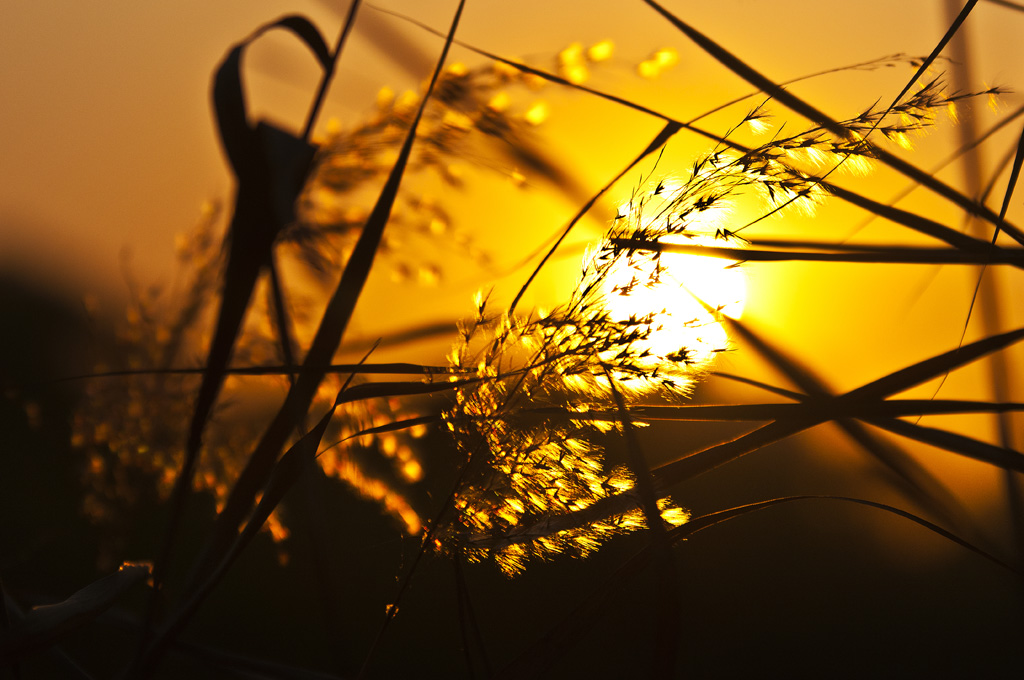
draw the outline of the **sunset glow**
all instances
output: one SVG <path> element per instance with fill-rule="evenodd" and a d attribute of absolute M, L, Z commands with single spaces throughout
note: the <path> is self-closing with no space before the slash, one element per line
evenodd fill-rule
<path fill-rule="evenodd" d="M 655 259 L 640 260 L 633 258 L 618 261 L 604 280 L 606 303 L 615 318 L 624 319 L 654 314 L 650 335 L 645 342 L 653 354 L 663 357 L 676 357 L 698 366 L 706 363 L 728 345 L 728 336 L 716 316 L 722 314 L 737 319 L 742 315 L 747 293 L 746 275 L 735 261 L 689 254 L 663 252 Z M 639 201 L 623 205 L 618 212 L 623 218 L 638 222 L 634 226 L 642 230 L 659 231 L 659 224 L 682 219 L 679 214 L 680 206 L 675 204 L 681 188 L 662 181 L 657 189 Z M 723 243 L 710 235 L 726 224 L 729 213 L 727 203 L 686 216 L 685 235 L 667 234 L 657 239 L 662 243 L 714 246 Z"/>
<path fill-rule="evenodd" d="M 607 304 L 614 314 L 622 318 L 654 312 L 656 316 L 655 329 L 648 340 L 651 351 L 659 355 L 667 355 L 685 348 L 690 351 L 689 359 L 696 364 L 704 364 L 729 343 L 723 326 L 704 305 L 733 318 L 741 318 L 746 298 L 746 276 L 735 262 L 690 254 L 664 253 L 660 259 L 661 274 L 658 281 L 636 286 L 628 296 L 615 291 L 629 285 L 634 279 L 649 281 L 654 278 L 654 263 L 639 270 L 626 266 L 613 270 L 607 281 Z M 712 239 L 700 239 L 707 245 L 713 245 Z"/>

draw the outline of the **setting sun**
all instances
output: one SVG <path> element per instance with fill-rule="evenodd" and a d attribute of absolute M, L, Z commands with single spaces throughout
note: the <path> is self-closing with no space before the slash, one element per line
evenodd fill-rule
<path fill-rule="evenodd" d="M 604 280 L 605 303 L 616 319 L 641 318 L 652 313 L 651 332 L 643 343 L 655 356 L 677 358 L 695 366 L 703 365 L 728 346 L 728 337 L 716 315 L 721 314 L 740 319 L 746 299 L 746 276 L 736 261 L 691 254 L 662 252 L 655 258 L 627 258 L 616 261 Z M 630 229 L 643 233 L 662 233 L 658 243 L 697 246 L 722 245 L 713 235 L 725 226 L 730 213 L 727 202 L 696 212 L 687 210 L 681 187 L 662 180 L 648 195 L 620 206 L 619 220 L 628 221 Z"/>
<path fill-rule="evenodd" d="M 697 255 L 674 253 L 662 253 L 659 264 L 649 263 L 638 268 L 623 265 L 611 272 L 606 282 L 607 305 L 616 317 L 625 318 L 655 312 L 654 329 L 646 342 L 653 353 L 663 356 L 670 355 L 685 347 L 689 352 L 688 360 L 698 365 L 707 362 L 729 343 L 724 327 L 704 305 L 732 318 L 741 318 L 746 297 L 746 276 L 736 262 Z M 644 281 L 626 295 L 619 292 L 635 281 Z M 692 241 L 688 245 L 713 245 L 712 238 Z M 656 267 L 661 267 L 660 275 L 655 277 Z"/>

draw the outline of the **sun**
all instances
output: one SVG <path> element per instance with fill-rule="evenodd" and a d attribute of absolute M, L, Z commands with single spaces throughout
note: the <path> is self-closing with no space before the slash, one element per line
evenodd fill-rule
<path fill-rule="evenodd" d="M 613 317 L 624 319 L 655 314 L 645 348 L 660 357 L 684 359 L 691 365 L 704 366 L 728 345 L 728 337 L 719 315 L 741 318 L 747 296 L 747 277 L 736 261 L 691 254 L 663 252 L 658 259 L 628 264 L 622 259 L 609 272 L 604 282 L 606 304 Z M 725 208 L 706 210 L 698 223 L 689 224 L 686 236 L 667 235 L 660 238 L 660 242 L 701 246 L 722 245 L 712 236 L 716 230 L 713 225 L 722 223 L 728 215 Z M 655 215 L 650 219 L 664 219 L 664 212 L 647 202 L 644 206 L 644 213 Z M 633 209 L 627 204 L 620 214 L 627 214 Z"/>

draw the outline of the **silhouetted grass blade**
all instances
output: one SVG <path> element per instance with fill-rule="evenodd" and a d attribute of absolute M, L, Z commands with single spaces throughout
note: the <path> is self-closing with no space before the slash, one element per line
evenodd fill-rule
<path fill-rule="evenodd" d="M 897 477 L 915 499 L 925 507 L 964 530 L 969 530 L 970 521 L 956 497 L 933 475 L 912 457 L 893 445 L 874 436 L 859 423 L 850 418 L 845 402 L 836 398 L 831 389 L 810 369 L 738 320 L 722 317 L 722 323 L 791 380 L 807 395 L 806 401 L 824 410 L 823 419 L 834 420 L 843 432 Z M 865 402 L 864 406 L 868 407 L 875 402 Z"/>
<path fill-rule="evenodd" d="M 405 419 L 370 428 L 363 429 L 349 436 L 347 439 L 357 438 L 366 435 L 370 435 L 403 430 L 420 425 L 432 425 L 442 422 L 442 418 L 438 415 L 429 415 L 413 418 Z"/>
<path fill-rule="evenodd" d="M 410 152 L 417 125 L 422 116 L 424 109 L 437 81 L 454 39 L 466 1 L 460 0 L 442 50 L 427 90 L 422 100 L 391 176 L 373 212 L 353 255 L 353 260 L 363 242 L 363 238 L 384 200 L 388 202 L 388 212 L 395 199 L 402 174 Z M 360 677 L 365 675 L 370 661 L 384 631 L 396 612 L 401 593 L 399 593 L 393 607 L 388 611 L 383 625 L 367 653 L 360 671 Z M 350 298 L 346 304 L 350 311 L 358 297 L 358 292 L 355 297 Z M 348 274 L 350 266 L 346 268 L 342 283 Z M 378 233 L 375 241 L 379 242 L 380 234 Z M 381 223 L 378 228 L 382 231 L 384 225 Z M 381 215 L 385 223 L 387 215 Z M 376 249 L 376 243 L 372 248 Z M 418 556 L 414 565 L 418 562 Z"/>
<path fill-rule="evenodd" d="M 878 216 L 908 227 L 914 230 L 941 240 L 959 249 L 971 252 L 989 252 L 993 250 L 988 243 L 959 232 L 931 219 L 872 199 L 829 182 L 823 182 L 822 187 L 829 193 Z"/>
<path fill-rule="evenodd" d="M 340 398 L 339 404 L 368 399 L 429 394 L 450 390 L 477 380 L 476 378 L 455 381 L 430 383 L 397 381 L 393 382 L 365 383 L 351 387 Z"/>
<path fill-rule="evenodd" d="M 1024 472 L 1024 455 L 1019 452 L 959 434 L 895 419 L 875 419 L 867 419 L 867 422 L 905 437 L 929 444 L 949 452 L 958 454 L 1008 470 Z"/>
<path fill-rule="evenodd" d="M 837 414 L 828 401 L 821 404 L 809 399 L 800 403 L 733 404 L 639 405 L 630 407 L 629 413 L 635 420 L 644 422 L 667 421 L 768 421 L 816 417 L 829 418 Z M 881 417 L 886 418 L 909 416 L 966 413 L 1000 413 L 1024 410 L 1024 403 L 1006 403 L 963 400 L 948 400 L 893 399 L 844 407 L 842 414 L 852 418 L 865 419 Z M 591 410 L 583 413 L 556 407 L 543 407 L 524 411 L 541 415 L 559 416 L 567 419 L 614 421 L 617 413 L 607 410 Z"/>
<path fill-rule="evenodd" d="M 942 249 L 902 247 L 859 248 L 860 252 L 822 252 L 765 250 L 749 248 L 735 248 L 669 243 L 632 239 L 612 239 L 613 243 L 632 250 L 700 255 L 708 257 L 753 262 L 778 262 L 795 261 L 876 264 L 947 265 L 1009 264 L 1024 269 L 1024 249 L 990 249 L 974 251 L 964 251 L 947 248 Z"/>
<path fill-rule="evenodd" d="M 968 213 L 985 220 L 994 225 L 1000 225 L 1000 229 L 1020 244 L 1024 245 L 1024 235 L 1018 227 L 1001 220 L 997 214 L 986 206 L 968 198 L 952 187 L 931 175 L 881 148 L 876 147 L 874 151 L 878 159 L 918 183 L 955 203 Z"/>
<path fill-rule="evenodd" d="M 741 376 L 720 371 L 710 371 L 709 374 L 715 376 L 742 384 L 750 385 L 761 389 L 773 394 L 796 401 L 804 401 L 807 396 L 806 394 L 776 386 L 744 376 Z"/>
<path fill-rule="evenodd" d="M 958 502 L 948 489 L 915 460 L 900 450 L 874 437 L 850 417 L 855 411 L 848 408 L 851 402 L 867 407 L 891 394 L 933 377 L 927 372 L 942 366 L 940 373 L 953 368 L 945 368 L 946 361 L 960 365 L 1009 343 L 1019 336 L 992 338 L 961 348 L 962 354 L 958 354 L 956 350 L 904 369 L 871 384 L 876 386 L 883 381 L 890 385 L 912 380 L 904 387 L 889 392 L 871 391 L 871 386 L 865 386 L 840 397 L 833 397 L 820 380 L 795 360 L 769 344 L 739 321 L 727 319 L 729 327 L 778 368 L 811 397 L 828 397 L 830 404 L 823 405 L 827 412 L 822 416 L 808 415 L 819 422 L 832 419 L 852 438 L 908 484 L 916 497 L 934 511 L 966 529 L 968 521 Z M 1012 464 L 1013 460 L 989 450 L 979 453 L 976 447 L 970 449 L 974 457 L 985 456 L 984 460 L 999 465 L 1003 463 Z M 698 459 L 707 457 L 705 452 L 692 455 L 690 464 L 685 463 L 687 458 L 680 460 L 678 470 L 695 465 Z M 712 455 L 741 455 L 732 442 Z M 693 467 L 695 475 L 712 468 Z M 770 428 L 786 426 L 780 421 L 764 427 Z M 785 421 L 799 425 L 808 422 L 797 419 Z M 857 397 L 871 392 L 875 399 Z"/>
<path fill-rule="evenodd" d="M 778 505 L 810 500 L 826 500 L 857 504 L 875 508 L 907 519 L 961 546 L 1003 568 L 1018 574 L 1018 570 L 975 545 L 963 539 L 940 526 L 906 511 L 889 505 L 859 498 L 827 495 L 805 495 L 772 499 L 724 510 L 694 518 L 685 524 L 669 531 L 670 539 L 674 541 L 685 539 L 697 533 L 727 521 Z"/>
<path fill-rule="evenodd" d="M 390 375 L 399 374 L 420 374 L 425 376 L 440 375 L 460 375 L 449 366 L 437 366 L 400 362 L 376 364 L 331 364 L 327 366 L 308 366 L 291 367 L 283 365 L 232 366 L 225 369 L 225 375 L 264 376 L 286 376 L 303 372 L 322 371 L 326 374 L 349 373 Z M 163 369 L 135 369 L 108 371 L 79 375 L 60 379 L 55 382 L 62 382 L 95 378 L 152 375 L 198 375 L 204 372 L 205 368 L 167 368 Z"/>
<path fill-rule="evenodd" d="M 332 80 L 346 41 L 355 22 L 355 18 L 361 4 L 361 0 L 352 0 L 342 25 L 333 53 L 328 49 L 317 30 L 310 31 L 306 28 L 301 29 L 309 34 L 307 41 L 311 46 L 319 40 L 318 55 L 324 65 L 321 81 L 314 99 L 311 105 L 302 134 L 302 139 L 308 141 L 310 137 L 320 111 L 329 86 Z"/>
<path fill-rule="evenodd" d="M 682 481 L 691 479 L 728 463 L 742 456 L 826 421 L 821 418 L 798 418 L 782 421 L 774 421 L 738 437 L 686 455 L 678 459 L 655 468 L 653 472 L 659 490 L 665 490 Z"/>
<path fill-rule="evenodd" d="M 1024 337 L 1024 328 L 984 339 L 918 363 L 835 398 L 835 409 L 845 409 L 849 403 L 868 403 L 907 389 L 1018 341 Z M 654 470 L 656 481 L 661 489 L 711 470 L 770 443 L 784 438 L 824 421 L 820 417 L 772 422 L 740 437 L 688 455 L 673 462 L 667 463 Z M 832 418 L 839 418 L 843 410 L 837 410 Z"/>
<path fill-rule="evenodd" d="M 999 217 L 999 222 L 996 233 L 993 237 L 993 243 L 995 243 L 999 231 L 1002 227 L 1010 201 L 1021 172 L 1022 166 L 1024 163 L 1024 129 L 1022 129 L 1008 183 L 1001 206 Z"/>
<path fill-rule="evenodd" d="M 942 375 L 954 369 L 1009 346 L 1024 338 L 1023 328 L 985 338 L 923 361 L 895 372 L 852 391 L 839 398 L 848 401 L 879 399 L 890 396 Z"/>

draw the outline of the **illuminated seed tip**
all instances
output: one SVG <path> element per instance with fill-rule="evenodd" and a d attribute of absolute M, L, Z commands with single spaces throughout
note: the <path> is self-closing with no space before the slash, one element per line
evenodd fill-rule
<path fill-rule="evenodd" d="M 526 122 L 532 125 L 536 126 L 541 124 L 547 120 L 549 113 L 549 108 L 546 102 L 538 101 L 531 106 L 524 115 Z"/>
<path fill-rule="evenodd" d="M 414 92 L 410 90 L 405 90 L 394 102 L 394 110 L 396 114 L 401 115 L 411 113 L 416 109 L 419 103 L 419 96 Z"/>
<path fill-rule="evenodd" d="M 495 94 L 488 102 L 487 107 L 493 111 L 498 112 L 502 112 L 506 110 L 510 104 L 510 98 L 507 92 L 502 91 Z"/>
<path fill-rule="evenodd" d="M 586 54 L 588 59 L 593 62 L 601 62 L 610 58 L 614 52 L 614 43 L 610 40 L 604 40 L 593 45 L 588 49 Z"/>
<path fill-rule="evenodd" d="M 646 60 L 637 65 L 637 73 L 642 77 L 648 79 L 654 79 L 659 75 L 661 70 L 656 61 L 650 60 Z"/>
<path fill-rule="evenodd" d="M 462 181 L 466 173 L 465 167 L 462 163 L 456 162 L 447 164 L 444 169 L 445 177 L 448 181 L 458 184 Z"/>
<path fill-rule="evenodd" d="M 770 128 L 769 124 L 761 117 L 753 117 L 747 119 L 746 123 L 752 133 L 759 135 L 763 134 L 769 130 Z"/>
<path fill-rule="evenodd" d="M 561 66 L 569 66 L 581 63 L 583 60 L 583 45 L 578 42 L 574 42 L 561 51 L 558 56 L 558 61 Z"/>
<path fill-rule="evenodd" d="M 654 55 L 653 60 L 663 69 L 673 66 L 679 61 L 678 52 L 673 48 L 664 48 L 657 51 Z"/>
<path fill-rule="evenodd" d="M 889 139 L 905 150 L 910 150 L 912 147 L 912 143 L 907 134 L 901 131 L 892 131 L 885 136 Z"/>
<path fill-rule="evenodd" d="M 330 117 L 325 125 L 325 132 L 329 138 L 334 138 L 341 134 L 343 130 L 343 125 L 340 119 L 336 117 Z"/>
<path fill-rule="evenodd" d="M 386 110 L 390 108 L 394 102 L 396 96 L 394 91 L 390 87 L 384 86 L 378 92 L 376 98 L 376 104 L 379 110 Z"/>
<path fill-rule="evenodd" d="M 449 226 L 446 221 L 438 217 L 431 218 L 428 228 L 432 235 L 440 235 L 446 232 Z"/>
<path fill-rule="evenodd" d="M 574 65 L 562 66 L 562 74 L 565 79 L 571 83 L 577 85 L 584 83 L 589 78 L 589 72 L 585 65 L 581 64 L 572 64 Z"/>
<path fill-rule="evenodd" d="M 444 113 L 441 124 L 461 131 L 467 131 L 473 127 L 473 120 L 467 115 L 461 112 L 452 110 L 448 110 Z"/>

